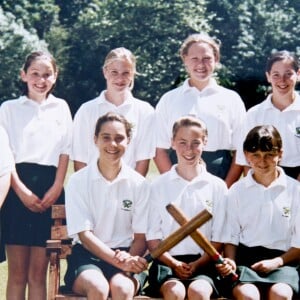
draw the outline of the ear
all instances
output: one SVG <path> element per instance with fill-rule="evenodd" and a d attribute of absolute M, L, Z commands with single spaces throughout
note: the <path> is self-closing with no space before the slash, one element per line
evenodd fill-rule
<path fill-rule="evenodd" d="M 26 74 L 24 70 L 21 70 L 20 73 L 21 80 L 24 82 L 27 82 Z"/>
<path fill-rule="evenodd" d="M 267 72 L 265 72 L 265 73 L 268 83 L 272 83 L 271 82 L 270 74 Z"/>
<path fill-rule="evenodd" d="M 171 142 L 171 148 L 176 151 L 176 148 L 175 143 L 172 137 Z"/>

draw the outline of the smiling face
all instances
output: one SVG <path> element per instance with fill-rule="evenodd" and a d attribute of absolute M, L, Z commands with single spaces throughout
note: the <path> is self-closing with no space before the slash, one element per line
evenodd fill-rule
<path fill-rule="evenodd" d="M 94 138 L 95 143 L 99 151 L 101 160 L 109 161 L 111 163 L 115 163 L 113 162 L 119 163 L 121 158 L 125 152 L 126 149 L 129 142 L 129 138 L 128 138 L 124 124 L 118 121 L 114 120 L 115 121 L 107 121 L 102 124 L 99 132 Z"/>
<path fill-rule="evenodd" d="M 271 151 L 265 151 L 257 150 L 259 151 L 251 152 L 244 151 L 246 152 L 244 152 L 246 159 L 253 170 L 255 179 L 256 178 L 262 178 L 267 175 L 272 174 L 276 171 L 276 167 L 278 164 L 282 156 L 282 151 L 275 150 Z"/>
<path fill-rule="evenodd" d="M 189 48 L 187 52 L 183 57 L 183 61 L 185 65 L 187 71 L 190 77 L 190 84 L 200 89 L 204 88 L 208 84 L 210 79 L 212 76 L 218 62 L 215 56 L 213 49 L 209 44 L 202 42 L 194 42 Z"/>
<path fill-rule="evenodd" d="M 39 101 L 45 99 L 55 83 L 57 78 L 57 73 L 54 69 L 53 65 L 49 58 L 41 56 L 32 61 L 26 70 L 21 71 L 21 80 L 27 84 L 28 92 L 28 97 L 33 100 Z"/>
<path fill-rule="evenodd" d="M 271 84 L 273 93 L 275 95 L 283 96 L 284 95 L 293 95 L 294 91 L 297 81 L 299 73 L 299 72 L 300 71 L 296 72 L 290 59 L 283 59 L 285 60 L 281 60 L 274 62 L 269 72 L 266 72 L 267 79 L 270 84 Z"/>
<path fill-rule="evenodd" d="M 176 133 L 172 140 L 172 147 L 176 152 L 178 160 L 178 165 L 194 166 L 198 165 L 202 155 L 203 149 L 206 143 L 206 137 L 203 133 L 203 129 L 202 129 L 197 126 L 193 125 L 191 126 L 183 126 L 179 128 Z"/>
<path fill-rule="evenodd" d="M 134 71 L 132 66 L 127 60 L 123 59 L 123 60 L 119 59 L 113 61 L 109 64 L 103 68 L 104 78 L 105 76 L 106 81 L 107 89 L 112 91 L 121 92 L 127 89 L 130 89 L 132 83 L 134 78 Z"/>

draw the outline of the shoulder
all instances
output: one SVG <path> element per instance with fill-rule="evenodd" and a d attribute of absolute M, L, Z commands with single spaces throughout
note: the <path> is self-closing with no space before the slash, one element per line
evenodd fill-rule
<path fill-rule="evenodd" d="M 218 92 L 222 94 L 230 99 L 234 101 L 243 102 L 239 94 L 235 91 L 231 89 L 224 87 L 220 85 L 217 85 Z"/>
<path fill-rule="evenodd" d="M 213 186 L 217 189 L 223 190 L 227 192 L 228 189 L 226 184 L 225 181 L 218 177 L 206 171 L 205 174 L 205 178 L 208 182 L 210 184 Z"/>
<path fill-rule="evenodd" d="M 147 102 L 143 100 L 133 97 L 132 96 L 132 100 L 134 105 L 137 109 L 144 111 L 142 112 L 151 113 L 154 111 L 154 108 Z"/>
<path fill-rule="evenodd" d="M 77 109 L 77 113 L 80 112 L 82 112 L 92 110 L 97 106 L 98 101 L 98 97 L 93 99 L 92 99 L 85 102 L 81 104 L 78 110 Z"/>
<path fill-rule="evenodd" d="M 184 87 L 185 86 L 181 85 L 175 88 L 170 90 L 163 94 L 158 103 L 158 104 L 161 103 L 168 101 L 172 101 L 172 98 L 173 100 L 175 95 L 176 97 L 184 92 Z"/>
<path fill-rule="evenodd" d="M 19 96 L 21 97 L 15 99 L 11 99 L 5 100 L 6 101 L 2 102 L 1 107 L 8 107 L 20 104 L 23 98 L 24 100 L 25 98 L 25 96 Z"/>

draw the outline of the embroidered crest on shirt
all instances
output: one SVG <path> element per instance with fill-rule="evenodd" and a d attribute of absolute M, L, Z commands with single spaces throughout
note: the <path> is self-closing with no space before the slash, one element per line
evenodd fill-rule
<path fill-rule="evenodd" d="M 295 132 L 295 135 L 300 138 L 300 127 L 296 127 L 295 130 L 296 134 Z"/>
<path fill-rule="evenodd" d="M 210 212 L 212 212 L 213 201 L 211 199 L 208 199 L 204 200 L 204 201 L 207 207 L 207 210 Z"/>
<path fill-rule="evenodd" d="M 283 207 L 283 211 L 282 216 L 285 217 L 289 217 L 290 215 L 290 207 Z"/>
<path fill-rule="evenodd" d="M 132 206 L 132 201 L 127 199 L 126 199 L 122 201 L 122 210 L 130 211 Z"/>

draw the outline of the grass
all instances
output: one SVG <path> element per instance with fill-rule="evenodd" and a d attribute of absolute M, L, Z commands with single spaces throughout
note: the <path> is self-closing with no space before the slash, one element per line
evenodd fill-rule
<path fill-rule="evenodd" d="M 0 264 L 0 300 L 5 300 L 6 287 L 7 277 L 7 262 L 4 262 Z M 150 181 L 156 176 L 158 175 L 158 172 L 154 163 L 151 161 L 150 167 L 149 170 L 147 177 Z M 70 163 L 69 168 L 66 179 L 66 183 L 73 171 L 73 167 L 72 163 Z M 62 271 L 66 268 L 65 264 L 62 264 Z M 64 272 L 61 273 L 64 274 Z"/>

